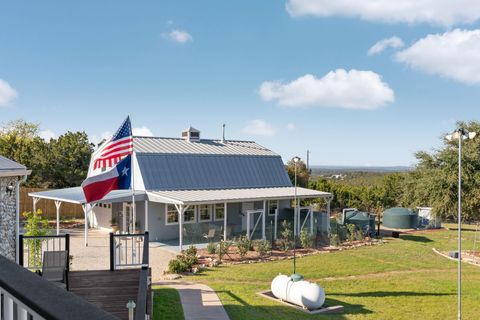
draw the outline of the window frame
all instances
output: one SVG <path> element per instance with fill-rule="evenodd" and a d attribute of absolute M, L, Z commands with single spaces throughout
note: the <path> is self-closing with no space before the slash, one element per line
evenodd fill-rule
<path fill-rule="evenodd" d="M 165 204 L 165 225 L 178 225 L 179 223 L 179 213 L 175 206 L 176 205 L 170 204 Z M 169 212 L 168 207 L 172 205 L 176 213 L 177 219 L 177 221 L 175 222 L 168 222 L 168 214 Z"/>
<path fill-rule="evenodd" d="M 217 204 L 213 204 L 213 221 L 224 221 L 225 217 L 225 210 L 226 212 L 225 204 L 223 203 L 215 203 Z M 217 205 L 220 205 L 223 211 L 223 217 L 221 218 L 217 218 L 216 213 Z"/>
<path fill-rule="evenodd" d="M 193 220 L 189 221 L 185 221 L 185 213 L 184 211 L 183 220 L 183 224 L 189 224 L 196 223 L 197 221 L 197 215 L 198 217 L 197 211 L 197 207 L 195 204 L 194 206 L 190 206 L 186 211 L 192 210 L 193 208 L 194 215 Z"/>
<path fill-rule="evenodd" d="M 201 222 L 211 222 L 213 219 L 213 215 L 212 204 L 201 204 L 203 205 L 198 205 L 198 221 Z M 201 216 L 201 207 L 203 206 L 207 206 L 209 210 L 209 219 L 202 219 Z"/>
<path fill-rule="evenodd" d="M 267 203 L 267 210 L 268 216 L 273 216 L 271 217 L 275 216 L 275 213 L 270 213 L 270 203 L 272 202 L 276 202 L 277 206 L 276 207 L 277 212 L 278 212 L 279 206 L 279 201 L 278 199 L 276 200 L 268 200 Z"/>

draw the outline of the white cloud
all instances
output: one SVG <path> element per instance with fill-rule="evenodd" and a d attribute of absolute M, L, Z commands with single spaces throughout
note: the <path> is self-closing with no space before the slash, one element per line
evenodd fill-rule
<path fill-rule="evenodd" d="M 133 128 L 133 135 L 140 136 L 146 136 L 150 137 L 154 135 L 153 134 L 151 130 L 147 127 L 144 126 L 142 127 Z"/>
<path fill-rule="evenodd" d="M 57 136 L 52 130 L 48 129 L 47 129 L 39 132 L 39 137 L 48 142 L 51 139 L 56 139 L 57 137 Z"/>
<path fill-rule="evenodd" d="M 395 57 L 398 62 L 404 63 L 415 69 L 431 74 L 438 75 L 460 82 L 468 84 L 480 84 L 480 29 L 474 30 L 465 30 L 455 29 L 455 30 L 439 34 L 431 34 L 419 40 L 409 47 L 397 53 Z"/>
<path fill-rule="evenodd" d="M 293 123 L 288 123 L 286 127 L 288 131 L 292 131 L 296 130 L 296 125 Z"/>
<path fill-rule="evenodd" d="M 178 29 L 173 29 L 175 30 L 172 30 L 167 33 L 163 33 L 162 36 L 167 39 L 182 44 L 193 41 L 193 38 L 187 31 Z"/>
<path fill-rule="evenodd" d="M 104 132 L 100 134 L 100 136 L 95 135 L 90 135 L 89 138 L 90 142 L 96 145 L 97 145 L 103 140 L 110 139 L 108 138 L 112 137 L 113 133 L 109 131 L 104 131 Z"/>
<path fill-rule="evenodd" d="M 394 37 L 384 39 L 377 42 L 368 50 L 368 55 L 373 55 L 378 54 L 384 51 L 385 49 L 390 48 L 400 48 L 404 46 L 404 44 L 402 40 L 398 37 L 394 36 Z"/>
<path fill-rule="evenodd" d="M 321 78 L 317 78 L 313 75 L 307 74 L 288 83 L 284 83 L 280 81 L 267 81 L 262 83 L 259 90 L 259 94 L 264 101 L 276 101 L 280 105 L 290 107 L 304 107 L 309 106 L 330 107 L 334 107 L 354 109 L 375 109 L 385 105 L 394 101 L 394 92 L 386 83 L 382 81 L 381 76 L 371 71 L 360 71 L 353 69 L 349 71 L 342 69 L 338 69 L 330 72 Z"/>
<path fill-rule="evenodd" d="M 9 83 L 1 79 L 0 80 L 0 107 L 6 106 L 14 99 L 18 96 L 17 92 L 9 85 Z"/>
<path fill-rule="evenodd" d="M 277 130 L 275 127 L 263 120 L 259 119 L 254 119 L 256 120 L 251 120 L 246 122 L 246 124 L 243 129 L 243 132 L 251 135 L 266 136 L 272 136 L 276 134 Z"/>
<path fill-rule="evenodd" d="M 403 0 L 399 1 L 391 0 L 288 0 L 286 4 L 286 10 L 293 17 L 309 15 L 322 17 L 335 16 L 339 16 L 358 17 L 364 20 L 371 21 L 377 21 L 391 23 L 427 23 L 435 25 L 450 26 L 457 24 L 470 24 L 480 19 L 480 1 L 476 0 Z"/>

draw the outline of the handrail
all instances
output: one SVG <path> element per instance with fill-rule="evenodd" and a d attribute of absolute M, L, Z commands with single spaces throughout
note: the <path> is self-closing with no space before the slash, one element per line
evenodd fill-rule
<path fill-rule="evenodd" d="M 0 291 L 5 301 L 13 310 L 13 304 L 17 304 L 17 313 L 24 315 L 37 315 L 41 318 L 54 320 L 59 319 L 81 320 L 86 319 L 117 319 L 112 315 L 107 313 L 96 306 L 42 278 L 0 255 Z"/>
<path fill-rule="evenodd" d="M 144 234 L 144 242 L 142 262 L 142 267 L 140 271 L 138 292 L 137 296 L 137 300 L 135 314 L 135 319 L 138 320 L 142 319 L 142 320 L 146 319 L 147 310 L 148 302 L 147 300 L 149 288 L 149 278 L 150 274 L 149 263 L 149 233 L 146 231 Z"/>
<path fill-rule="evenodd" d="M 53 240 L 51 248 L 54 251 L 58 250 L 62 250 L 62 244 L 61 239 L 64 239 L 63 250 L 67 251 L 67 256 L 69 257 L 67 265 L 67 276 L 69 271 L 70 259 L 70 234 L 57 235 L 35 236 L 28 236 L 21 234 L 19 236 L 19 257 L 18 264 L 28 269 L 38 270 L 41 266 L 42 263 L 43 251 L 50 251 L 49 244 L 49 240 Z M 40 248 L 33 248 L 33 250 L 39 250 L 39 260 L 37 265 L 37 261 L 34 261 L 34 266 L 30 266 L 30 260 L 25 267 L 24 246 L 25 240 L 36 241 L 34 240 L 39 240 L 40 244 Z M 30 244 L 29 242 L 27 256 L 29 260 L 31 259 Z M 58 239 L 58 247 L 56 247 L 55 243 L 55 239 Z M 43 246 L 42 242 L 45 242 L 47 246 Z"/>

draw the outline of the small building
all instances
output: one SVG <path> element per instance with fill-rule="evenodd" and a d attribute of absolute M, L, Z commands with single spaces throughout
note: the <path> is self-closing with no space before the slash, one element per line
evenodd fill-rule
<path fill-rule="evenodd" d="M 13 261 L 15 261 L 17 255 L 16 251 L 18 246 L 19 224 L 20 215 L 19 208 L 19 192 L 20 184 L 25 181 L 30 172 L 25 166 L 2 156 L 0 156 L 0 241 L 0 254 Z"/>
<path fill-rule="evenodd" d="M 280 156 L 274 152 L 252 141 L 203 139 L 199 130 L 189 127 L 181 133 L 181 138 L 146 137 L 134 136 L 132 164 L 135 188 L 135 215 L 132 205 L 132 190 L 118 190 L 110 193 L 101 201 L 90 206 L 86 204 L 81 187 L 30 193 L 34 200 L 40 198 L 81 204 L 85 207 L 86 219 L 90 227 L 110 229 L 114 228 L 123 233 L 132 233 L 143 230 L 149 231 L 151 241 L 177 243 L 181 248 L 183 244 L 234 238 L 240 235 L 245 235 L 252 239 L 267 239 L 276 238 L 279 225 L 283 219 L 294 220 L 288 209 L 292 207 L 295 192 Z M 299 187 L 296 194 L 299 199 L 325 198 L 326 206 L 324 212 L 313 212 L 313 208 L 302 208 L 295 230 L 299 232 L 301 228 L 307 228 L 313 232 L 316 221 L 324 221 L 314 216 L 319 214 L 329 215 L 329 206 L 332 194 Z"/>
<path fill-rule="evenodd" d="M 420 227 L 429 228 L 441 228 L 442 221 L 441 218 L 436 216 L 433 212 L 431 207 L 417 207 L 419 224 Z"/>

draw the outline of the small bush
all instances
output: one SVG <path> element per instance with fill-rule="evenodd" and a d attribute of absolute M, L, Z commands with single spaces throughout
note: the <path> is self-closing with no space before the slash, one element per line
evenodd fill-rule
<path fill-rule="evenodd" d="M 303 229 L 300 233 L 300 242 L 302 247 L 305 248 L 312 248 L 314 247 L 315 237 L 314 235 L 307 231 L 308 230 Z"/>
<path fill-rule="evenodd" d="M 330 242 L 330 245 L 333 246 L 340 246 L 341 242 L 338 234 L 330 234 L 329 238 Z"/>
<path fill-rule="evenodd" d="M 267 255 L 268 252 L 271 251 L 271 244 L 269 241 L 265 240 L 258 240 L 260 241 L 256 241 L 254 245 L 255 251 L 257 251 L 260 257 L 262 257 L 262 258 Z"/>
<path fill-rule="evenodd" d="M 293 248 L 293 232 L 291 226 L 291 224 L 286 220 L 284 220 L 281 225 L 282 229 L 280 236 L 280 238 L 277 242 L 281 250 L 286 251 Z"/>
<path fill-rule="evenodd" d="M 222 261 L 224 256 L 227 254 L 228 254 L 229 246 L 230 248 L 231 243 L 223 240 L 221 240 L 216 248 L 216 252 L 220 261 Z"/>
<path fill-rule="evenodd" d="M 188 266 L 190 269 L 194 264 L 198 264 L 197 250 L 195 246 L 190 246 L 184 253 L 182 258 Z"/>
<path fill-rule="evenodd" d="M 210 254 L 215 254 L 216 252 L 217 244 L 212 242 L 210 242 L 209 244 L 208 242 L 207 248 L 207 252 Z"/>
<path fill-rule="evenodd" d="M 184 255 L 191 256 L 197 256 L 197 248 L 195 246 L 191 245 L 188 249 L 186 249 L 184 253 L 186 254 Z"/>
<path fill-rule="evenodd" d="M 362 230 L 357 230 L 355 233 L 355 239 L 358 241 L 363 241 L 365 238 Z"/>
<path fill-rule="evenodd" d="M 238 253 L 242 259 L 243 259 L 251 248 L 252 247 L 251 240 L 250 240 L 245 236 L 240 236 L 240 237 L 237 243 L 237 249 Z"/>
<path fill-rule="evenodd" d="M 181 256 L 177 256 L 177 258 L 170 261 L 168 265 L 168 270 L 172 273 L 180 273 L 185 272 L 188 270 L 188 266 L 182 261 L 178 258 Z"/>
<path fill-rule="evenodd" d="M 348 234 L 348 240 L 351 241 L 355 241 L 356 237 L 356 229 L 357 231 L 356 225 L 352 224 L 347 224 L 346 226 Z"/>

